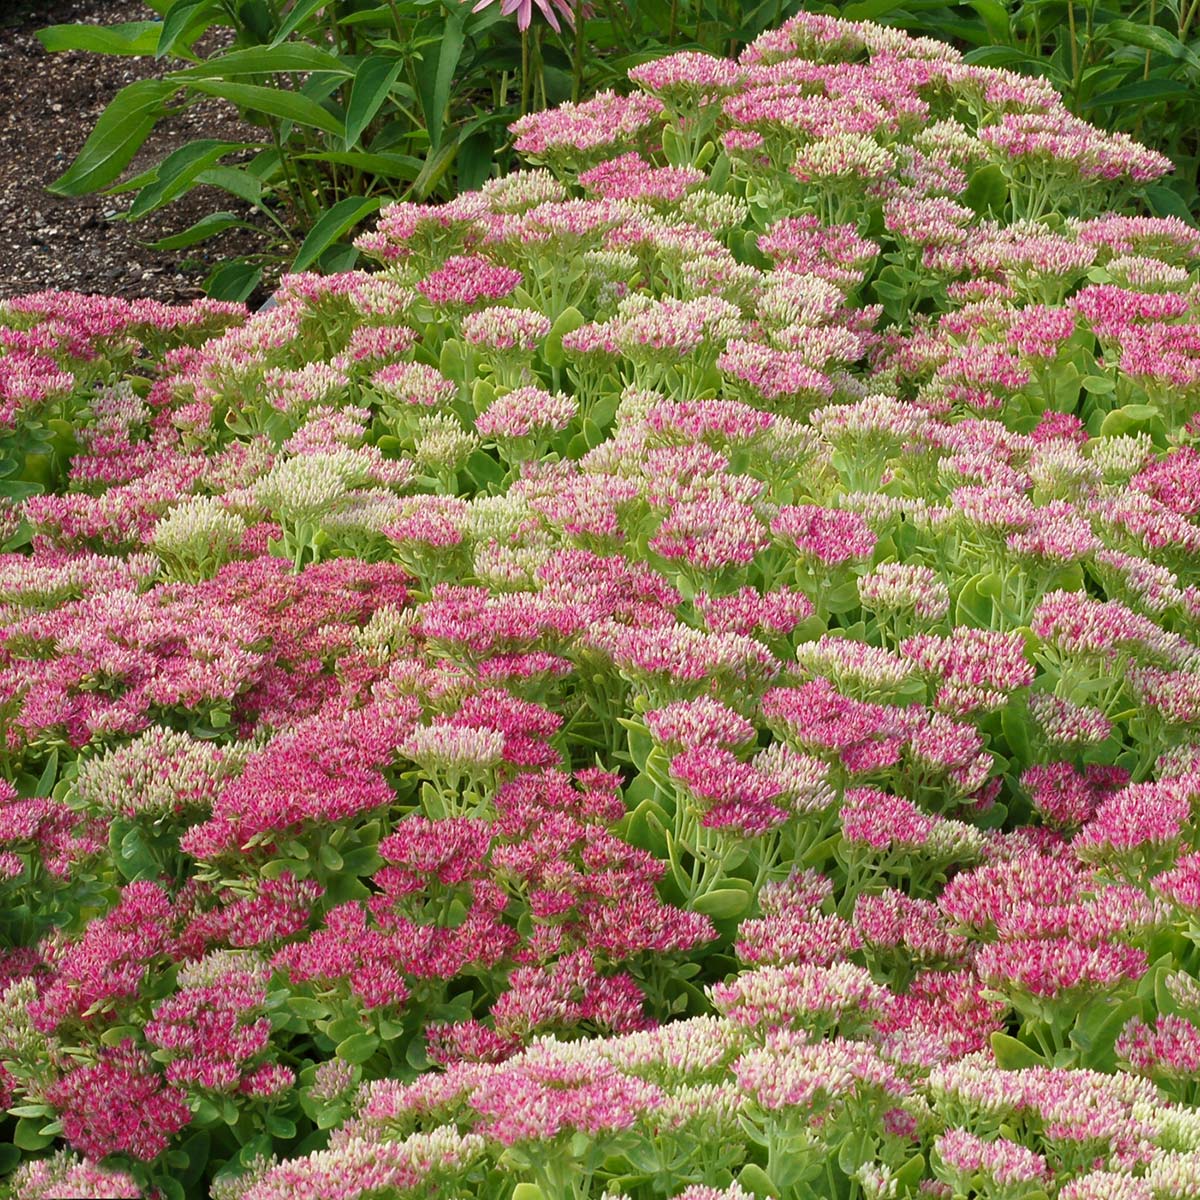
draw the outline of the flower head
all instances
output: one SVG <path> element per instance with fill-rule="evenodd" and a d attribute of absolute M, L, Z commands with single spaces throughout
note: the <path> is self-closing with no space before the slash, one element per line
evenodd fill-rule
<path fill-rule="evenodd" d="M 555 32 L 560 32 L 561 28 L 558 18 L 560 14 L 569 27 L 574 27 L 575 15 L 574 8 L 575 0 L 501 0 L 501 13 L 506 16 L 516 13 L 518 28 L 523 32 L 530 27 L 535 7 Z M 478 0 L 472 11 L 478 12 L 492 5 L 496 0 Z"/>

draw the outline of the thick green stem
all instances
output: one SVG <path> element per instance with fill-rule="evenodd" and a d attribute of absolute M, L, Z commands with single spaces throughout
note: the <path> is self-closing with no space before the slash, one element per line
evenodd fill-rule
<path fill-rule="evenodd" d="M 534 110 L 541 111 L 547 107 L 547 101 L 545 83 L 544 61 L 542 51 L 542 29 L 540 25 L 535 31 L 533 43 L 533 52 L 536 68 L 536 85 L 533 95 Z"/>
<path fill-rule="evenodd" d="M 622 5 L 611 0 L 607 0 L 606 7 L 609 20 L 613 27 L 620 30 L 620 45 L 629 45 L 630 29 L 625 20 Z"/>
<path fill-rule="evenodd" d="M 305 214 L 311 219 L 313 215 L 311 200 L 303 186 L 296 165 L 285 152 L 277 122 L 273 117 L 269 122 L 273 141 L 288 188 L 292 195 L 293 207 L 302 206 Z"/>
<path fill-rule="evenodd" d="M 573 72 L 572 99 L 576 104 L 580 101 L 582 93 L 584 41 L 583 33 L 584 19 L 582 7 L 575 13 L 573 48 Z"/>
<path fill-rule="evenodd" d="M 1190 29 L 1192 23 L 1200 6 L 1200 0 L 1192 0 L 1191 4 L 1180 23 L 1179 30 L 1179 37 L 1181 41 L 1185 40 Z"/>
<path fill-rule="evenodd" d="M 1147 24 L 1149 28 L 1153 28 L 1156 22 L 1156 16 L 1157 0 L 1150 0 L 1148 20 Z M 1143 76 L 1144 80 L 1148 80 L 1150 74 L 1151 52 L 1148 48 L 1145 55 Z"/>
<path fill-rule="evenodd" d="M 1074 0 L 1070 0 L 1067 6 L 1072 72 L 1072 94 L 1073 108 L 1078 108 L 1078 91 L 1080 79 L 1080 59 L 1076 24 Z"/>
<path fill-rule="evenodd" d="M 522 55 L 521 102 L 521 117 L 529 114 L 530 78 L 529 34 L 527 29 L 521 32 Z"/>
<path fill-rule="evenodd" d="M 404 44 L 404 37 L 403 24 L 397 7 L 396 0 L 387 0 L 391 11 L 393 23 L 396 33 L 396 39 L 398 43 Z"/>

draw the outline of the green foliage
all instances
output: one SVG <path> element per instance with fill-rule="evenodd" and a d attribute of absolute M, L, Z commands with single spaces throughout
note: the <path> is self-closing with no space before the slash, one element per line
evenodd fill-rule
<path fill-rule="evenodd" d="M 126 219 L 138 220 L 207 184 L 248 206 L 250 220 L 224 209 L 155 244 L 160 249 L 185 249 L 237 227 L 261 232 L 260 248 L 243 259 L 218 262 L 207 277 L 206 290 L 219 299 L 244 300 L 271 268 L 342 270 L 354 265 L 353 234 L 387 198 L 445 199 L 510 166 L 508 125 L 523 113 L 622 82 L 628 66 L 676 48 L 701 46 L 718 54 L 735 48 L 801 6 L 770 0 L 757 4 L 653 2 L 597 5 L 576 31 L 554 32 L 539 22 L 523 33 L 496 5 L 476 14 L 467 0 L 293 0 L 278 4 L 211 0 L 153 0 L 161 19 L 108 26 L 56 25 L 38 33 L 47 50 L 164 58 L 179 69 L 127 85 L 110 101 L 75 160 L 50 188 L 64 197 L 96 192 L 133 193 Z M 129 180 L 120 178 L 158 124 L 213 96 L 230 102 L 260 135 L 242 142 L 195 139 Z"/>

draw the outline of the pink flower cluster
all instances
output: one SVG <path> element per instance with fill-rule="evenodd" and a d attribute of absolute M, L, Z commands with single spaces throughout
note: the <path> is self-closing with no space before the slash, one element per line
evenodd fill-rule
<path fill-rule="evenodd" d="M 743 1200 L 751 1194 L 1177 1200 L 1198 1194 L 1200 843 L 1200 238 L 1181 221 L 1103 211 L 1167 167 L 1155 154 L 1071 116 L 1047 82 L 967 63 L 953 48 L 870 23 L 802 13 L 728 61 L 688 51 L 630 71 L 634 87 L 522 118 L 513 133 L 532 166 L 442 205 L 396 203 L 358 245 L 385 269 L 287 276 L 270 312 L 43 294 L 0 304 L 0 466 L 21 483 L 0 511 L 0 1088 L 19 1147 L 47 1147 L 0 1186 L 18 1196 L 176 1194 L 172 1172 L 213 1179 L 218 1196 L 648 1196 Z"/>

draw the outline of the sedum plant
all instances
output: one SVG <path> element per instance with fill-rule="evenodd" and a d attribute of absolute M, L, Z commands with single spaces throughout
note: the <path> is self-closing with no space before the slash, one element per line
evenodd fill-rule
<path fill-rule="evenodd" d="M 925 1195 L 1003 1200 L 1185 1200 L 1200 1172 L 1200 828 L 1200 354 L 1195 230 L 1136 207 L 1170 168 L 1163 155 L 1075 118 L 1050 86 L 876 24 L 806 15 L 784 22 L 729 59 L 688 51 L 634 66 L 630 89 L 526 115 L 512 129 L 527 166 L 446 202 L 391 204 L 356 244 L 378 269 L 288 274 L 269 312 L 207 302 L 180 309 L 50 292 L 0 307 L 0 401 L 20 470 L 26 432 L 70 413 L 72 441 L 4 507 L 0 576 L 0 1075 L 8 1195 L 443 1197 L 447 1200 L 891 1200 Z"/>

